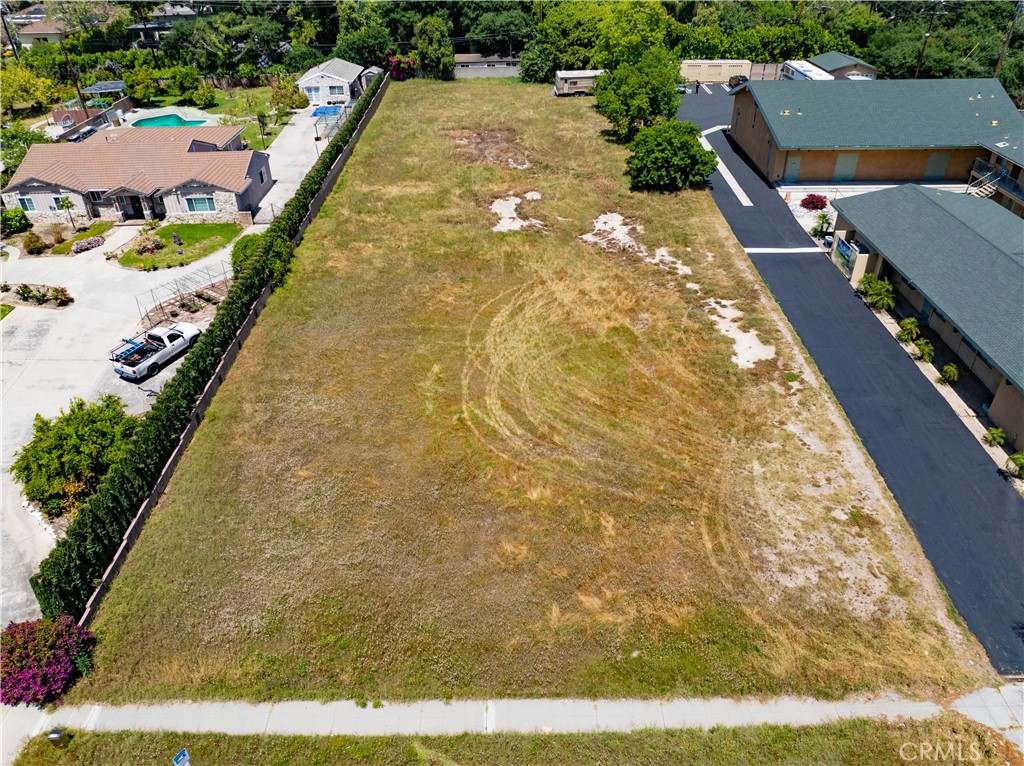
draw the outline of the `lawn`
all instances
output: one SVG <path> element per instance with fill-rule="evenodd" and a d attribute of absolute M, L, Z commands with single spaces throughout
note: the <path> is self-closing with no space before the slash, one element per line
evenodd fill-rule
<path fill-rule="evenodd" d="M 248 121 L 251 115 L 250 101 L 254 109 L 258 104 L 262 106 L 270 116 L 265 134 L 265 143 L 268 148 L 273 141 L 292 117 L 292 113 L 282 114 L 280 124 L 275 125 L 269 98 L 273 89 L 269 86 L 255 88 L 234 88 L 227 90 L 215 89 L 217 100 L 215 106 L 203 110 L 211 114 L 228 116 L 240 120 L 239 124 L 246 124 L 241 137 L 251 149 L 261 150 L 265 148 L 256 123 Z M 179 104 L 180 98 L 171 96 L 164 96 L 154 99 L 154 106 L 173 106 Z"/>
<path fill-rule="evenodd" d="M 104 234 L 114 226 L 114 221 L 96 221 L 85 230 L 76 234 L 62 243 L 53 247 L 51 251 L 52 254 L 71 254 L 73 243 L 91 237 Z"/>
<path fill-rule="evenodd" d="M 93 623 L 100 639 L 92 675 L 72 691 L 72 700 L 349 698 L 390 699 L 507 696 L 637 696 L 807 693 L 831 696 L 877 687 L 939 695 L 976 685 L 987 663 L 949 617 L 932 572 L 906 523 L 706 191 L 653 195 L 631 193 L 622 171 L 626 150 L 601 135 L 606 125 L 586 99 L 553 99 L 547 88 L 497 80 L 441 83 L 418 80 L 393 85 L 300 249 L 287 286 L 275 292 Z M 641 261 L 636 250 L 609 252 L 581 240 L 604 213 L 623 214 L 649 255 L 678 259 L 672 272 Z M 710 299 L 723 311 L 741 310 L 745 345 L 773 344 L 775 356 L 745 369 L 734 364 L 735 344 L 717 328 Z M 512 193 L 524 217 L 542 221 L 544 228 L 499 234 L 491 203 Z"/>
<path fill-rule="evenodd" d="M 227 244 L 237 237 L 242 231 L 241 225 L 236 223 L 225 223 L 221 224 L 179 224 L 164 226 L 155 230 L 155 234 L 165 243 L 164 248 L 155 253 L 142 255 L 136 253 L 134 249 L 129 249 L 118 260 L 121 265 L 145 270 L 187 265 L 206 256 Z M 177 246 L 173 240 L 175 232 L 180 237 L 182 244 Z M 178 253 L 179 248 L 185 252 Z"/>
<path fill-rule="evenodd" d="M 233 766 L 240 764 L 390 766 L 402 764 L 429 766 L 590 766 L 597 763 L 607 766 L 675 766 L 694 763 L 703 766 L 745 766 L 758 763 L 803 766 L 840 763 L 846 766 L 902 766 L 910 761 L 902 755 L 934 754 L 936 743 L 963 756 L 955 762 L 994 766 L 1021 762 L 1018 754 L 981 727 L 949 714 L 928 721 L 891 724 L 854 720 L 819 726 L 797 727 L 768 726 L 671 731 L 646 731 L 627 734 L 527 735 L 492 734 L 445 737 L 351 737 L 235 736 L 208 734 L 144 733 L 76 733 L 66 750 L 55 749 L 42 735 L 33 739 L 14 766 L 96 766 L 114 764 L 165 766 L 182 747 L 187 747 L 191 762 L 205 766 Z M 927 752 L 918 748 L 919 743 L 933 746 Z"/>
<path fill-rule="evenodd" d="M 1 320 L 14 310 L 15 307 L 13 305 L 5 304 L 0 304 L 0 320 Z"/>

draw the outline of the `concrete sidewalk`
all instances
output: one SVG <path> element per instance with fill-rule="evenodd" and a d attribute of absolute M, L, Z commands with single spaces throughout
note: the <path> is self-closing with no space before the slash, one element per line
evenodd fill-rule
<path fill-rule="evenodd" d="M 95 705 L 62 708 L 49 715 L 24 706 L 3 709 L 2 764 L 11 764 L 26 740 L 58 726 L 87 731 L 163 731 L 241 735 L 371 736 L 400 735 L 438 736 L 468 733 L 574 733 L 627 732 L 642 729 L 669 729 L 754 726 L 759 724 L 812 725 L 854 718 L 926 720 L 950 708 L 1005 735 L 1018 749 L 1022 747 L 1021 709 L 1024 705 L 1024 682 L 993 689 L 983 689 L 959 699 L 947 708 L 933 702 L 907 699 L 894 694 L 862 695 L 836 701 L 791 697 L 760 699 L 699 698 L 656 700 L 515 699 L 446 701 L 434 700 L 406 703 L 385 703 L 379 707 L 361 707 L 349 700 L 325 703 L 302 701 L 274 703 L 214 702 L 112 707 Z"/>

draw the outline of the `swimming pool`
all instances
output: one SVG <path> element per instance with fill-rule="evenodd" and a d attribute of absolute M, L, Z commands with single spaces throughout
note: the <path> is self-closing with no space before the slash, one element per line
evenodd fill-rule
<path fill-rule="evenodd" d="M 316 108 L 312 113 L 312 117 L 331 116 L 336 116 L 341 112 L 342 108 L 341 106 L 334 105 L 332 106 L 321 106 Z"/>
<path fill-rule="evenodd" d="M 206 120 L 185 120 L 176 114 L 168 114 L 160 116 L 140 119 L 131 124 L 135 127 L 180 127 L 204 125 Z"/>

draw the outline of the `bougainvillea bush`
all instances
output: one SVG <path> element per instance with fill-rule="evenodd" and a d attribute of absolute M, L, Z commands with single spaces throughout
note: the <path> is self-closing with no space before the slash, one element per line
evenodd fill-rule
<path fill-rule="evenodd" d="M 828 205 L 828 201 L 826 197 L 822 195 L 813 193 L 807 195 L 802 199 L 800 204 L 802 208 L 814 211 L 824 210 Z"/>
<path fill-rule="evenodd" d="M 84 252 L 104 244 L 105 238 L 101 234 L 75 242 L 72 246 L 73 253 L 79 253 Z"/>
<path fill-rule="evenodd" d="M 59 699 L 79 676 L 88 672 L 91 667 L 91 652 L 96 640 L 91 633 L 79 627 L 71 616 L 63 615 L 53 619 L 43 618 L 33 621 L 8 624 L 0 637 L 0 651 L 2 658 L 0 665 L 0 703 L 12 705 L 21 703 L 32 704 L 45 704 Z"/>
<path fill-rule="evenodd" d="M 399 81 L 406 80 L 414 76 L 418 65 L 417 59 L 413 56 L 406 56 L 389 53 L 385 66 L 389 68 L 392 79 Z"/>

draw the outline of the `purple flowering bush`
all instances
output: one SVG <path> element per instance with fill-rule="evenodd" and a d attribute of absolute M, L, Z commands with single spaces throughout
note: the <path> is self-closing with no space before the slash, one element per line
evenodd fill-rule
<path fill-rule="evenodd" d="M 802 208 L 813 211 L 817 211 L 824 210 L 828 205 L 828 201 L 825 196 L 812 193 L 807 195 L 802 199 L 800 204 Z"/>
<path fill-rule="evenodd" d="M 104 244 L 105 238 L 101 235 L 97 235 L 85 239 L 74 242 L 72 246 L 72 252 L 77 254 L 94 248 Z"/>
<path fill-rule="evenodd" d="M 45 704 L 59 699 L 78 677 L 91 670 L 91 652 L 96 642 L 93 634 L 78 626 L 70 615 L 62 615 L 52 620 L 44 618 L 33 621 L 10 623 L 0 635 L 0 703 L 12 705 L 21 703 L 32 704 Z"/>
<path fill-rule="evenodd" d="M 385 66 L 389 68 L 392 79 L 398 81 L 406 80 L 414 76 L 418 65 L 417 59 L 413 56 L 405 56 L 398 54 L 389 53 Z"/>

